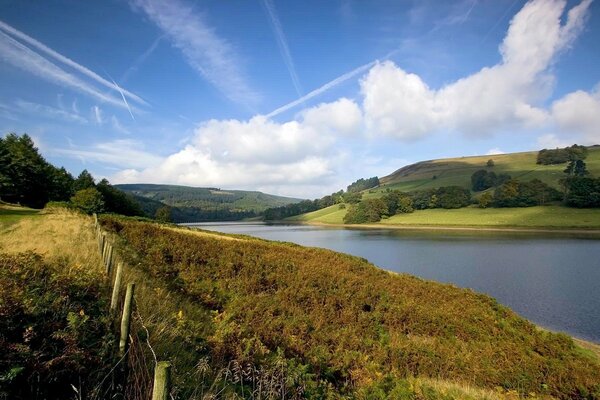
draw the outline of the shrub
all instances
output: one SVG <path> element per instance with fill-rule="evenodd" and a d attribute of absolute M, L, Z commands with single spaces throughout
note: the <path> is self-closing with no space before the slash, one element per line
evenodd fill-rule
<path fill-rule="evenodd" d="M 104 211 L 104 206 L 105 204 L 101 193 L 97 189 L 93 188 L 78 190 L 71 199 L 71 204 L 75 207 L 79 209 L 88 214 L 96 213 L 100 213 Z"/>

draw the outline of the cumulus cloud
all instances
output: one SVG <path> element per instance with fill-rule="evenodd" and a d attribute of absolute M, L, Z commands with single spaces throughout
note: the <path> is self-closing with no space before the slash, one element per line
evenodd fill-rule
<path fill-rule="evenodd" d="M 591 0 L 586 0 L 569 10 L 565 23 L 560 23 L 565 10 L 566 2 L 561 0 L 533 0 L 525 5 L 512 20 L 506 36 L 500 47 L 501 62 L 491 67 L 486 67 L 474 74 L 456 81 L 436 90 L 431 88 L 417 75 L 409 73 L 389 61 L 381 63 L 372 68 L 361 82 L 361 90 L 364 97 L 363 105 L 368 129 L 372 134 L 383 134 L 407 140 L 420 138 L 442 128 L 472 134 L 487 134 L 506 127 L 519 126 L 530 128 L 540 127 L 549 120 L 548 111 L 538 105 L 551 94 L 554 78 L 548 71 L 557 55 L 569 47 L 583 28 Z"/>
<path fill-rule="evenodd" d="M 274 188 L 294 185 L 298 194 L 307 187 L 314 187 L 333 178 L 336 171 L 336 138 L 357 132 L 362 122 L 359 106 L 351 100 L 343 98 L 335 102 L 320 104 L 299 114 L 295 120 L 282 123 L 275 122 L 263 116 L 256 116 L 247 121 L 231 120 L 212 120 L 205 122 L 198 127 L 189 143 L 181 150 L 167 157 L 156 165 L 143 169 L 129 169 L 121 172 L 111 179 L 116 182 L 170 182 L 196 186 L 253 187 Z"/>
<path fill-rule="evenodd" d="M 573 92 L 554 102 L 552 106 L 552 114 L 557 124 L 564 132 L 581 134 L 585 140 L 591 143 L 600 143 L 600 87 L 597 87 L 594 91 L 590 92 L 582 91 Z"/>

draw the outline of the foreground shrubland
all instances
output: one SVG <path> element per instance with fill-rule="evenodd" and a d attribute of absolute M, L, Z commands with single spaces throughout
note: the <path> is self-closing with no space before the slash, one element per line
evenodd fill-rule
<path fill-rule="evenodd" d="M 129 277 L 143 283 L 137 302 L 139 314 L 147 316 L 144 328 L 157 344 L 154 350 L 160 357 L 174 360 L 177 383 L 182 396 L 209 393 L 222 386 L 219 393 L 267 399 L 267 389 L 279 397 L 338 398 L 467 398 L 466 393 L 452 395 L 450 389 L 439 389 L 425 382 L 453 382 L 461 387 L 486 388 L 500 394 L 517 393 L 523 396 L 552 396 L 560 398 L 600 398 L 600 370 L 597 358 L 580 350 L 569 337 L 540 330 L 491 298 L 471 291 L 380 270 L 362 259 L 329 251 L 242 237 L 222 236 L 113 217 L 104 217 L 101 224 L 117 238 L 119 252 L 130 267 Z M 225 386 L 222 371 L 230 371 L 229 385 Z M 199 364 L 202 368 L 202 383 L 198 383 Z M 262 397 L 256 395 L 261 388 L 266 389 Z"/>

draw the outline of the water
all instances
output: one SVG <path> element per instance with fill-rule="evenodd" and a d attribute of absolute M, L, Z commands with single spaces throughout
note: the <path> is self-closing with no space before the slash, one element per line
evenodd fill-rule
<path fill-rule="evenodd" d="M 271 240 L 286 241 L 308 246 L 322 247 L 363 257 L 384 269 L 412 274 L 427 279 L 449 283 L 489 294 L 531 321 L 553 330 L 565 332 L 584 339 L 600 342 L 600 240 L 583 236 L 567 236 L 563 234 L 515 233 L 403 231 L 382 229 L 374 230 L 365 230 L 317 227 L 304 225 L 268 225 L 257 223 L 221 223 L 217 224 L 196 224 L 199 228 L 229 233 L 252 235 Z"/>

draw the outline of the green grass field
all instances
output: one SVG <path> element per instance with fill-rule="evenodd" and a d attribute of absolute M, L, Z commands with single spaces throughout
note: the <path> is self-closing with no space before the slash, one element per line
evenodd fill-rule
<path fill-rule="evenodd" d="M 566 164 L 552 165 L 540 165 L 536 164 L 537 151 L 530 152 L 441 159 L 421 162 L 404 167 L 387 176 L 380 179 L 382 186 L 365 193 L 365 198 L 380 196 L 382 192 L 389 188 L 404 191 L 410 191 L 456 185 L 467 188 L 471 186 L 471 176 L 476 170 L 483 169 L 497 173 L 495 174 L 505 173 L 516 179 L 528 181 L 537 178 L 554 187 L 559 189 L 559 180 L 563 177 Z M 600 147 L 591 147 L 585 161 L 588 169 L 593 176 L 600 176 Z M 486 162 L 491 159 L 495 162 L 493 167 L 487 167 Z"/>
<path fill-rule="evenodd" d="M 35 216 L 39 214 L 40 210 L 32 209 L 24 207 L 21 207 L 4 204 L 0 204 L 0 229 L 4 229 L 20 221 L 22 218 L 30 216 Z"/>
<path fill-rule="evenodd" d="M 442 209 L 432 209 L 416 211 L 412 213 L 395 215 L 373 225 L 384 227 L 395 226 L 440 226 L 463 227 L 500 228 L 532 228 L 555 229 L 600 229 L 600 209 L 579 209 L 557 206 L 545 206 L 543 207 L 511 208 L 492 208 L 482 209 L 475 207 L 448 210 Z M 338 204 L 330 207 L 288 219 L 288 221 L 327 224 L 343 224 L 343 220 L 346 210 L 340 210 Z"/>

